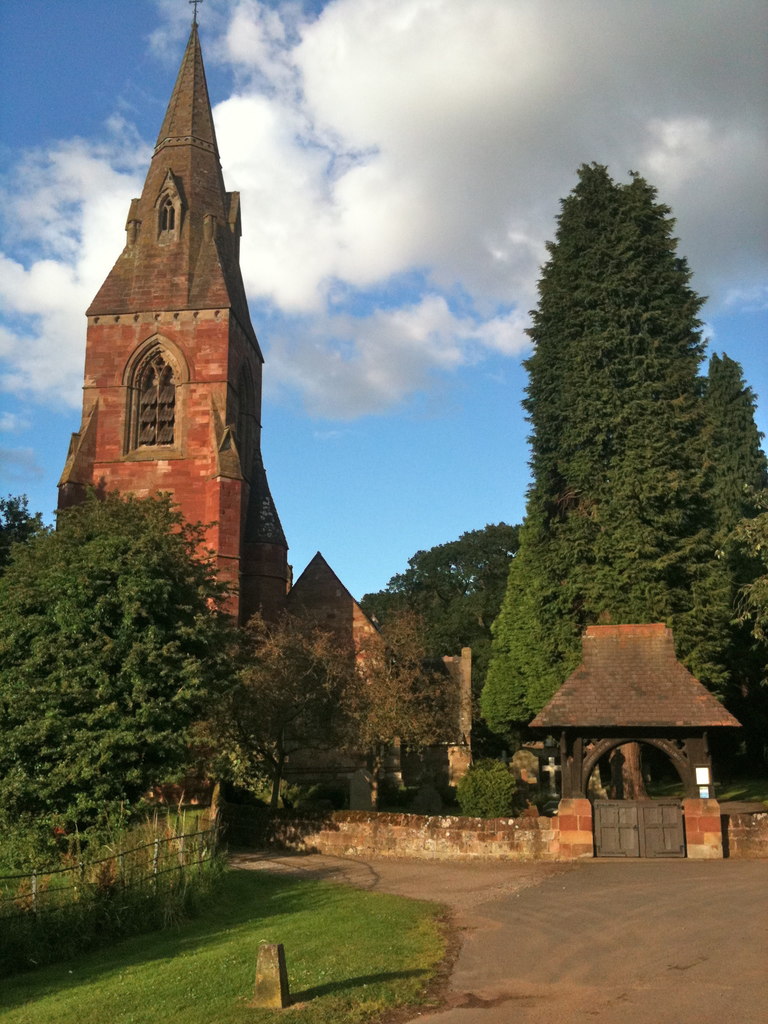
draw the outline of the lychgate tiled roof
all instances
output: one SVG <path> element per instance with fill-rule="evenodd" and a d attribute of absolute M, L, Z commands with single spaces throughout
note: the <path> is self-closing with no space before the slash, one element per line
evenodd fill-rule
<path fill-rule="evenodd" d="M 676 659 L 672 631 L 662 623 L 588 627 L 582 639 L 583 661 L 531 723 L 532 727 L 691 727 L 736 726 L 740 724 L 700 682 Z"/>

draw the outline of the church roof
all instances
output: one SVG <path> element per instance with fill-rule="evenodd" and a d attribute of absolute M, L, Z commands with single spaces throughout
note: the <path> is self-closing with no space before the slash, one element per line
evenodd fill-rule
<path fill-rule="evenodd" d="M 231 309 L 254 346 L 259 349 L 250 320 L 239 264 L 240 211 L 239 194 L 225 191 L 197 27 L 193 25 L 140 197 L 132 201 L 126 226 L 128 237 L 126 246 L 87 311 L 89 316 L 148 311 L 192 309 Z M 162 231 L 163 206 L 173 206 L 171 231 Z"/>
<path fill-rule="evenodd" d="M 707 728 L 740 724 L 706 688 L 676 659 L 672 631 L 662 623 L 589 626 L 582 639 L 582 662 L 529 725 L 546 728 L 581 727 L 609 728 L 616 727 L 680 727 Z"/>
<path fill-rule="evenodd" d="M 244 543 L 249 544 L 262 542 L 287 547 L 287 543 L 274 501 L 271 494 L 260 452 L 255 465 L 255 471 L 250 487 L 245 526 Z"/>

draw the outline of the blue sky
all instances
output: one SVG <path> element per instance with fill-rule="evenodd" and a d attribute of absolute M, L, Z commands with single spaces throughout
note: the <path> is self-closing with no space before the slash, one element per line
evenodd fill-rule
<path fill-rule="evenodd" d="M 710 297 L 704 310 L 711 349 L 738 359 L 759 399 L 758 426 L 768 431 L 768 359 L 766 355 L 766 82 L 762 49 L 768 17 L 762 0 L 643 0 L 337 0 L 329 4 L 204 0 L 198 15 L 226 185 L 242 192 L 243 270 L 255 327 L 266 355 L 263 450 L 269 478 L 298 574 L 319 548 L 355 596 L 383 587 L 413 553 L 489 523 L 522 519 L 527 478 L 526 424 L 522 412 L 527 313 L 536 303 L 535 283 L 561 198 L 570 191 L 581 162 L 600 161 L 623 181 L 631 168 L 647 176 L 676 214 L 680 248 L 694 270 L 694 288 Z M 128 201 L 138 195 L 189 30 L 192 9 L 186 1 L 4 0 L 0 7 L 0 493 L 28 493 L 31 507 L 50 517 L 70 435 L 78 426 L 86 308 L 122 247 Z"/>

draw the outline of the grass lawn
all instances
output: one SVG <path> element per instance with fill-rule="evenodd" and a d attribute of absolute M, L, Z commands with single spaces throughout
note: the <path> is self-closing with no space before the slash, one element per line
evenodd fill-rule
<path fill-rule="evenodd" d="M 124 940 L 104 950 L 34 972 L 3 979 L 0 983 L 0 1021 L 6 1024 L 258 1024 L 289 1020 L 302 1024 L 353 1024 L 373 1020 L 390 1008 L 420 1001 L 446 948 L 435 906 L 384 894 L 374 894 L 337 885 L 246 871 L 229 871 L 216 905 L 201 917 L 165 931 Z M 284 943 L 292 999 L 300 1005 L 287 1012 L 249 1008 L 259 941 Z"/>
<path fill-rule="evenodd" d="M 768 808 L 768 778 L 745 778 L 732 780 L 726 783 L 715 783 L 715 797 L 720 803 L 731 801 L 764 802 Z M 652 783 L 647 787 L 649 795 L 655 797 L 681 797 L 685 795 L 683 786 L 679 779 Z"/>
<path fill-rule="evenodd" d="M 735 780 L 716 786 L 716 797 L 720 802 L 731 801 L 763 801 L 768 807 L 768 778 L 751 778 Z"/>

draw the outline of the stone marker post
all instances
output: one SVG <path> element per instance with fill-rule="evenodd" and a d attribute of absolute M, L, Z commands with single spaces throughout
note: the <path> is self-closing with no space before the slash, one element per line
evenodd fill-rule
<path fill-rule="evenodd" d="M 254 992 L 253 1006 L 268 1008 L 284 1008 L 288 1006 L 290 1001 L 288 980 L 284 949 L 282 944 L 261 943 L 259 947 Z"/>

